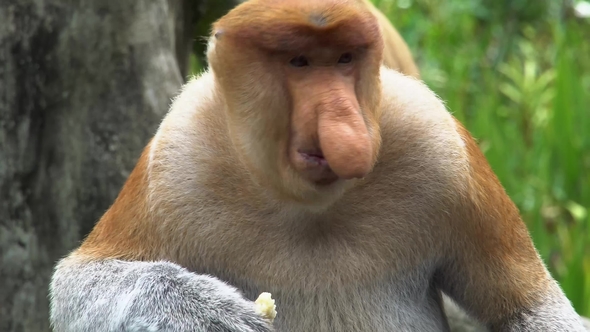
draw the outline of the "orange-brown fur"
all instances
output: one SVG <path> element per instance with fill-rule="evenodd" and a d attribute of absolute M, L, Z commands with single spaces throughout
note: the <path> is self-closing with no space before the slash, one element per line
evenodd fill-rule
<path fill-rule="evenodd" d="M 456 208 L 457 218 L 450 229 L 455 233 L 451 252 L 447 259 L 453 260 L 448 270 L 443 272 L 452 287 L 444 290 L 457 297 L 458 302 L 472 313 L 486 321 L 496 322 L 515 313 L 517 309 L 524 307 L 529 308 L 537 304 L 549 287 L 550 279 L 534 247 L 527 230 L 516 207 L 504 190 L 475 141 L 459 121 L 455 121 L 458 132 L 465 143 L 469 162 L 467 191 Z"/>
<path fill-rule="evenodd" d="M 77 252 L 84 257 L 136 260 L 171 260 L 199 273 L 209 273 L 245 288 L 270 291 L 278 296 L 277 303 L 284 313 L 278 316 L 278 324 L 328 330 L 359 324 L 365 327 L 378 326 L 387 313 L 377 311 L 373 317 L 364 316 L 370 309 L 337 308 L 355 294 L 380 294 L 384 280 L 411 280 L 410 276 L 432 270 L 440 287 L 482 321 L 493 323 L 540 302 L 551 280 L 535 250 L 522 220 L 469 133 L 448 113 L 436 97 L 422 83 L 381 68 L 382 43 L 374 40 L 371 19 L 352 1 L 327 22 L 337 22 L 320 28 L 301 19 L 316 8 L 326 8 L 313 1 L 252 0 L 215 25 L 219 40 L 209 48 L 212 70 L 186 86 L 112 206 Z M 297 96 L 289 82 L 296 75 L 280 68 L 295 53 L 291 50 L 311 50 L 318 46 L 341 50 L 360 45 L 368 47 L 367 60 L 356 66 L 354 93 L 345 93 L 340 98 L 358 100 L 371 138 L 371 169 L 363 179 L 340 181 L 330 186 L 314 186 L 299 175 L 288 154 L 295 121 L 318 121 L 312 116 L 292 117 L 298 110 L 292 96 L 316 103 L 314 95 Z M 333 318 L 332 325 L 314 317 L 323 310 L 343 311 L 344 317 Z M 332 28 L 337 38 L 331 40 L 313 39 Z M 258 1 L 267 5 L 259 14 L 249 15 Z M 356 24 L 367 29 L 342 28 Z M 288 1 L 294 9 L 284 10 Z M 246 23 L 257 16 L 256 24 Z M 281 44 L 283 33 L 288 44 Z"/>
<path fill-rule="evenodd" d="M 150 259 L 155 254 L 150 251 L 158 249 L 157 244 L 162 241 L 154 224 L 150 223 L 151 218 L 148 205 L 148 191 L 145 185 L 148 181 L 147 176 L 148 155 L 150 148 L 149 142 L 117 198 L 115 202 L 103 216 L 98 224 L 84 242 L 80 249 L 80 253 L 94 257 L 109 256 L 132 260 Z M 93 243 L 101 243 L 100 247 L 89 245 Z"/>

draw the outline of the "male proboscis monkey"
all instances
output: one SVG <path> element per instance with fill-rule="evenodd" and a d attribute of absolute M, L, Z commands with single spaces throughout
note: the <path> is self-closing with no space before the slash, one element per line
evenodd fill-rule
<path fill-rule="evenodd" d="M 58 263 L 51 284 L 51 320 L 55 331 L 261 331 L 449 331 L 441 300 L 443 292 L 493 331 L 583 331 L 580 319 L 538 256 L 523 221 L 470 134 L 447 111 L 437 96 L 418 80 L 382 66 L 383 40 L 376 16 L 358 0 L 250 0 L 239 5 L 214 24 L 207 51 L 210 69 L 185 85 L 114 202 L 79 248 Z M 252 300 L 262 292 L 271 292 L 279 311 L 273 326 L 256 314 Z"/>

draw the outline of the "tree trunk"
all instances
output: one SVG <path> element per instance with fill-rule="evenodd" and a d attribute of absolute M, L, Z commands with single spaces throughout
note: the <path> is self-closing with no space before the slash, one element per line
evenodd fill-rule
<path fill-rule="evenodd" d="M 123 1 L 119 0 L 81 1 L 55 0 L 0 0 L 0 134 L 0 297 L 0 331 L 48 331 L 48 283 L 55 261 L 76 247 L 115 198 L 141 151 L 153 134 L 182 83 L 186 73 L 192 38 L 190 11 L 186 11 L 187 1 L 177 0 Z"/>

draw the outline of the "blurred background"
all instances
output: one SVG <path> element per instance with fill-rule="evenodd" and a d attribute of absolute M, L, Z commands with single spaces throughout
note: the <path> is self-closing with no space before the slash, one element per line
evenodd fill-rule
<path fill-rule="evenodd" d="M 206 68 L 204 39 L 212 22 L 237 4 L 238 0 L 161 0 L 141 1 L 0 0 L 0 331 L 49 331 L 47 287 L 55 261 L 76 247 L 110 205 L 184 81 Z M 473 133 L 508 193 L 518 206 L 541 255 L 579 313 L 590 317 L 590 116 L 590 2 L 574 0 L 373 0 L 402 34 L 415 57 L 424 81 L 444 100 L 452 113 Z"/>

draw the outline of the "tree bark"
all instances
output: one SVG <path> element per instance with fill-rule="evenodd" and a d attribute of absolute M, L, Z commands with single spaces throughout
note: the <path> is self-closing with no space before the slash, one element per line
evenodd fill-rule
<path fill-rule="evenodd" d="M 60 0 L 0 0 L 0 139 L 0 311 L 0 331 L 48 331 L 48 283 L 55 261 L 76 247 L 115 198 L 143 148 L 153 134 L 169 106 L 170 100 L 178 91 L 186 74 L 192 36 L 192 16 L 185 8 L 189 2 L 184 0 L 125 1 L 117 0 L 86 1 Z"/>

